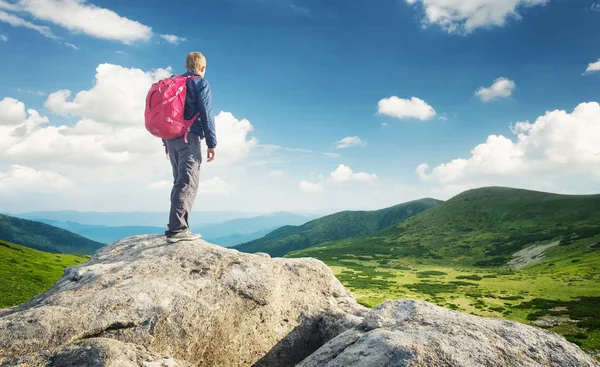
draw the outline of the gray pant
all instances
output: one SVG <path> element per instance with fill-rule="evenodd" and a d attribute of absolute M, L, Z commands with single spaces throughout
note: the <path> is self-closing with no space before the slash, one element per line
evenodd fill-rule
<path fill-rule="evenodd" d="M 170 161 L 172 166 L 174 181 L 171 193 L 171 204 L 168 228 L 168 232 L 175 233 L 181 232 L 189 229 L 189 217 L 198 189 L 200 168 L 202 160 L 200 138 L 197 134 L 190 132 L 188 136 L 188 143 L 186 144 L 183 136 L 170 140 L 166 140 L 166 144 L 169 154 Z"/>

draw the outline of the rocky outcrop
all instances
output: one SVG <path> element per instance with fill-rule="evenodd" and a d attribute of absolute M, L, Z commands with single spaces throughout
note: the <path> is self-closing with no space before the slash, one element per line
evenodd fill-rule
<path fill-rule="evenodd" d="M 272 258 L 265 254 L 247 254 L 198 241 L 167 244 L 162 236 L 135 236 L 109 245 L 96 252 L 89 262 L 67 269 L 63 277 L 47 292 L 22 305 L 0 311 L 0 366 L 117 366 L 167 367 L 186 366 L 326 367 L 341 366 L 598 366 L 595 361 L 559 335 L 542 329 L 502 320 L 482 318 L 445 309 L 425 302 L 406 300 L 386 302 L 371 311 L 357 304 L 351 293 L 345 289 L 326 265 L 315 259 L 294 259 Z"/>
<path fill-rule="evenodd" d="M 198 241 L 168 245 L 162 236 L 135 236 L 109 245 L 96 252 L 89 262 L 66 270 L 64 276 L 47 292 L 20 306 L 0 312 L 0 364 L 10 366 L 22 363 L 32 366 L 158 366 L 162 365 L 175 366 L 197 365 L 202 366 L 293 366 L 339 333 L 360 323 L 366 309 L 358 304 L 325 264 L 314 259 L 284 259 L 243 253 Z"/>
<path fill-rule="evenodd" d="M 523 366 L 590 367 L 599 365 L 591 357 L 584 353 L 575 345 L 568 342 L 561 336 L 547 330 L 504 320 L 479 317 L 450 310 L 422 301 L 402 299 L 383 303 L 367 314 L 360 326 L 348 330 L 331 340 L 296 367 L 311 367 L 315 366 L 334 367 L 342 366 L 353 367 L 417 366 L 438 367 L 519 367 Z"/>

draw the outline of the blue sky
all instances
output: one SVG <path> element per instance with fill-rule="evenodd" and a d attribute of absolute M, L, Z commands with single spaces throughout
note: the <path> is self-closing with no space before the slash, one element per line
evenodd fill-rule
<path fill-rule="evenodd" d="M 233 210 L 328 210 L 382 207 L 425 196 L 445 199 L 473 186 L 502 185 L 566 193 L 600 193 L 600 152 L 593 142 L 600 141 L 600 3 L 589 0 L 395 0 L 365 1 L 259 0 L 179 1 L 168 7 L 163 1 L 149 0 L 141 7 L 133 2 L 66 0 L 0 0 L 0 107 L 0 134 L 13 137 L 0 144 L 0 187 L 12 194 L 0 198 L 0 204 L 8 211 L 63 209 L 94 210 L 164 210 L 170 172 L 153 140 L 145 136 L 138 106 L 151 82 L 162 76 L 181 72 L 186 53 L 199 50 L 208 57 L 207 78 L 212 86 L 216 112 L 225 111 L 218 119 L 217 134 L 220 141 L 216 164 L 203 166 L 204 190 L 199 193 L 197 208 Z M 26 122 L 32 108 L 45 122 Z M 62 90 L 72 91 L 69 97 L 56 92 Z M 66 126 L 60 134 L 51 127 Z M 339 148 L 344 137 L 349 147 Z"/>

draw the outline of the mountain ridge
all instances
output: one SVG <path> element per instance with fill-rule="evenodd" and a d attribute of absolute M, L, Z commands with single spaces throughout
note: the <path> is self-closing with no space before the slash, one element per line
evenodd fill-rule
<path fill-rule="evenodd" d="M 240 251 L 251 252 L 265 252 L 272 256 L 282 256 L 292 250 L 309 247 L 322 242 L 333 239 L 340 239 L 358 236 L 377 231 L 391 226 L 411 216 L 439 205 L 441 201 L 429 198 L 424 198 L 373 211 L 360 210 L 356 211 L 347 210 L 325 216 L 308 222 L 300 226 L 285 226 L 277 229 L 262 238 L 232 247 Z"/>
<path fill-rule="evenodd" d="M 576 235 L 585 236 L 600 234 L 600 202 L 600 195 L 571 195 L 548 193 L 537 191 L 494 186 L 465 191 L 429 210 L 418 214 L 385 230 L 364 237 L 323 243 L 319 246 L 296 251 L 289 256 L 314 256 L 321 259 L 325 256 L 330 258 L 339 254 L 350 253 L 369 256 L 374 253 L 391 254 L 393 258 L 415 257 L 436 262 L 436 260 L 461 258 L 460 263 L 469 266 L 492 266 L 504 264 L 510 260 L 510 255 L 530 245 L 545 241 L 549 242 L 558 238 Z"/>
<path fill-rule="evenodd" d="M 18 218 L 0 214 L 0 239 L 9 242 L 28 247 L 41 251 L 70 254 L 90 254 L 105 245 L 89 239 L 61 228 L 55 227 L 41 222 Z"/>

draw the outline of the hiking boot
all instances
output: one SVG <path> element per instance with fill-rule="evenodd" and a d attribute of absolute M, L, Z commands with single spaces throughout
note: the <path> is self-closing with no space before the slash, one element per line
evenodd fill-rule
<path fill-rule="evenodd" d="M 181 241 L 188 241 L 195 240 L 201 238 L 201 235 L 195 234 L 193 234 L 188 230 L 184 231 L 175 233 L 170 233 L 166 235 L 168 244 L 169 243 L 173 243 Z"/>

